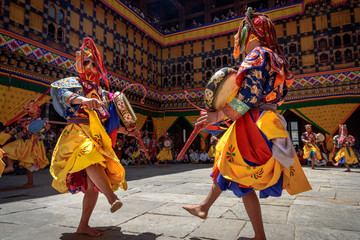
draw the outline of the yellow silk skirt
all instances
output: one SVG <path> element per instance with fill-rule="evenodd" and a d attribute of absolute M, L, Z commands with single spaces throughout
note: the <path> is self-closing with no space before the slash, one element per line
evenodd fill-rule
<path fill-rule="evenodd" d="M 3 172 L 5 168 L 5 164 L 2 159 L 3 159 L 3 156 L 4 152 L 0 147 L 0 177 L 1 177 Z"/>
<path fill-rule="evenodd" d="M 94 164 L 98 164 L 105 168 L 107 177 L 113 191 L 116 191 L 119 187 L 125 191 L 127 188 L 127 183 L 125 179 L 125 171 L 112 147 L 111 140 L 102 125 L 97 115 L 94 111 L 88 111 L 89 115 L 90 125 L 82 124 L 72 124 L 65 127 L 59 138 L 54 150 L 51 161 L 50 172 L 54 179 L 52 185 L 56 190 L 62 193 L 68 192 L 68 188 L 66 182 L 67 174 L 74 173 L 81 171 Z"/>
<path fill-rule="evenodd" d="M 336 162 L 340 162 L 348 164 L 353 164 L 358 163 L 358 160 L 352 148 L 350 147 L 342 147 L 336 154 L 334 158 L 334 159 Z M 343 161 L 339 161 L 343 158 L 344 158 L 344 161 Z"/>
<path fill-rule="evenodd" d="M 208 157 L 210 158 L 214 158 L 215 156 L 216 149 L 214 145 L 211 145 L 211 146 L 208 152 Z"/>
<path fill-rule="evenodd" d="M 321 151 L 320 150 L 318 146 L 314 143 L 307 143 L 309 144 L 304 144 L 303 151 L 304 153 L 303 158 L 306 159 L 310 157 L 312 152 L 314 152 L 315 153 L 318 160 L 322 159 Z"/>
<path fill-rule="evenodd" d="M 11 138 L 11 134 L 3 132 L 0 132 L 0 145 L 3 145 Z"/>
<path fill-rule="evenodd" d="M 44 145 L 42 141 L 35 141 L 32 135 L 31 139 L 24 140 L 22 139 L 16 140 L 5 145 L 2 149 L 7 155 L 9 159 L 14 160 L 19 160 L 19 166 L 24 167 L 31 171 L 36 171 L 34 170 L 42 169 L 48 165 L 50 160 L 46 157 L 46 153 Z"/>
<path fill-rule="evenodd" d="M 246 163 L 237 147 L 238 145 L 236 134 L 236 122 L 234 122 L 221 138 L 216 146 L 216 153 L 213 171 L 219 170 L 223 177 L 228 180 L 253 189 L 262 190 L 272 186 L 278 182 L 283 173 L 283 181 L 282 188 L 287 190 L 288 193 L 292 195 L 307 191 L 312 189 L 304 173 L 296 154 L 293 164 L 290 167 L 286 168 L 272 156 L 262 165 L 256 166 L 251 166 Z M 257 126 L 269 141 L 276 138 L 289 138 L 288 133 L 281 123 L 277 115 L 271 111 L 267 111 L 256 123 Z"/>
<path fill-rule="evenodd" d="M 165 161 L 167 160 L 172 161 L 173 159 L 172 155 L 171 148 L 164 147 L 157 155 L 156 158 L 161 161 Z"/>

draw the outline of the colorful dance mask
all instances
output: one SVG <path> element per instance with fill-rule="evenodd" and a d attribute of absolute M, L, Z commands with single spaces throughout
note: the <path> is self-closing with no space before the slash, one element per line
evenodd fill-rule
<path fill-rule="evenodd" d="M 38 102 L 33 99 L 28 103 L 28 104 L 23 106 L 24 110 L 24 112 L 34 119 L 40 117 L 41 113 L 41 110 L 38 104 Z"/>
<path fill-rule="evenodd" d="M 345 125 L 341 125 L 340 123 L 339 128 L 339 136 L 342 137 L 346 137 L 348 134 L 347 126 Z"/>
<path fill-rule="evenodd" d="M 107 72 L 106 72 L 102 56 L 100 54 L 93 40 L 87 37 L 88 38 L 84 38 L 84 41 L 79 51 L 76 52 L 76 57 L 75 62 L 76 60 L 75 68 L 80 75 L 81 79 L 93 82 L 99 86 L 99 80 L 101 76 L 107 86 L 109 86 L 107 78 Z"/>
<path fill-rule="evenodd" d="M 306 126 L 305 124 L 305 130 L 308 132 L 312 132 L 312 125 L 311 124 L 307 124 Z"/>
<path fill-rule="evenodd" d="M 267 15 L 258 13 L 254 13 L 253 9 L 250 6 L 247 10 L 246 15 L 244 19 L 240 24 L 239 30 L 235 36 L 234 35 L 235 41 L 234 51 L 233 55 L 236 60 L 240 55 L 246 51 L 249 43 L 256 40 L 256 41 L 260 42 L 261 45 L 266 46 L 275 51 L 279 50 L 274 27 L 270 19 Z"/>

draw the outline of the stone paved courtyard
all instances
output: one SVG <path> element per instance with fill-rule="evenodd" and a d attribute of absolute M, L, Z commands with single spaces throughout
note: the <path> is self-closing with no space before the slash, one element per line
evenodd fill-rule
<path fill-rule="evenodd" d="M 117 212 L 111 215 L 106 198 L 101 194 L 89 224 L 104 231 L 103 237 L 93 238 L 74 234 L 80 217 L 83 194 L 58 194 L 51 186 L 51 177 L 47 169 L 34 173 L 35 187 L 30 189 L 20 189 L 16 187 L 26 183 L 26 175 L 4 175 L 0 180 L 0 239 L 33 239 L 38 240 L 67 239 L 122 239 L 143 240 L 187 239 L 191 240 L 204 239 L 238 240 L 253 237 L 253 231 L 241 200 L 229 192 L 224 192 L 211 209 L 207 220 L 202 220 L 192 216 L 182 209 L 182 204 L 194 204 L 200 202 L 206 195 L 212 184 L 210 176 L 212 165 L 172 165 L 168 168 L 150 165 L 139 169 L 135 167 L 126 167 L 126 171 L 129 189 L 125 191 L 119 190 L 117 194 L 125 205 Z M 346 173 L 344 168 L 323 167 L 313 170 L 304 166 L 305 172 L 314 190 L 291 197 L 285 190 L 281 198 L 260 199 L 267 239 L 294 239 L 298 240 L 315 239 L 360 239 L 360 168 L 352 168 L 353 172 Z"/>

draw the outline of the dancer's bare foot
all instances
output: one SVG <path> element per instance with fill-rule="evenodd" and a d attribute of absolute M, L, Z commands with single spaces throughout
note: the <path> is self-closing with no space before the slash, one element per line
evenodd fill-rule
<path fill-rule="evenodd" d="M 3 172 L 4 173 L 9 173 L 14 171 L 14 168 L 12 167 L 6 167 Z"/>
<path fill-rule="evenodd" d="M 86 235 L 94 237 L 97 237 L 102 235 L 102 232 L 94 229 L 95 228 L 88 227 L 90 226 L 80 227 L 80 225 L 77 229 L 76 233 L 80 235 Z"/>
<path fill-rule="evenodd" d="M 200 205 L 191 205 L 189 206 L 183 206 L 183 209 L 187 210 L 189 213 L 202 219 L 206 219 L 207 218 L 207 214 L 209 213 L 206 212 L 201 210 Z"/>
<path fill-rule="evenodd" d="M 119 200 L 115 200 L 112 204 L 110 209 L 111 213 L 113 213 L 120 209 L 122 206 L 123 205 L 121 201 Z"/>
<path fill-rule="evenodd" d="M 28 183 L 24 185 L 19 188 L 29 188 L 34 187 L 34 184 L 32 183 Z"/>
<path fill-rule="evenodd" d="M 350 171 L 352 170 L 348 169 L 344 172 L 352 172 Z"/>

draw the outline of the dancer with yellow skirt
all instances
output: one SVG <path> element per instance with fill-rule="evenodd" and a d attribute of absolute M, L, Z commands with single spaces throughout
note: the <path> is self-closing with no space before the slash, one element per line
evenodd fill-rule
<path fill-rule="evenodd" d="M 308 125 L 305 125 L 306 132 L 303 133 L 301 137 L 301 139 L 304 145 L 303 149 L 304 153 L 303 158 L 306 159 L 311 158 L 312 169 L 314 169 L 314 165 L 316 161 L 317 163 L 322 157 L 321 152 L 319 148 L 316 143 L 317 143 L 317 136 L 312 130 L 312 125 L 310 124 L 306 124 Z"/>
<path fill-rule="evenodd" d="M 340 163 L 344 164 L 347 168 L 346 172 L 351 172 L 350 168 L 350 164 L 354 164 L 358 163 L 358 160 L 356 155 L 352 148 L 353 145 L 354 147 L 355 139 L 353 136 L 348 134 L 347 127 L 346 125 L 339 125 L 339 135 L 334 136 L 333 140 L 334 142 L 333 155 L 336 162 L 335 166 L 336 166 Z"/>
<path fill-rule="evenodd" d="M 312 189 L 301 167 L 291 140 L 286 130 L 286 120 L 280 115 L 275 112 L 277 105 L 281 104 L 294 77 L 288 70 L 288 64 L 281 51 L 278 44 L 273 23 L 266 15 L 259 13 L 253 13 L 250 7 L 245 18 L 241 23 L 235 39 L 234 57 L 237 58 L 244 51 L 247 55 L 239 68 L 236 78 L 236 84 L 239 90 L 229 98 L 222 110 L 212 111 L 202 111 L 197 121 L 197 125 L 212 124 L 227 117 L 234 121 L 217 143 L 215 160 L 212 173 L 213 185 L 208 195 L 200 204 L 182 207 L 190 213 L 203 219 L 207 217 L 209 209 L 222 192 L 228 189 L 232 190 L 235 195 L 242 198 L 254 230 L 256 239 L 267 239 L 264 230 L 259 201 L 254 190 L 259 190 L 261 199 L 270 196 L 281 196 L 284 188 L 292 195 Z M 229 69 L 222 69 L 213 75 L 213 82 L 218 82 L 227 77 Z M 214 95 L 208 92 L 208 96 Z"/>
<path fill-rule="evenodd" d="M 158 153 L 156 157 L 158 160 L 159 161 L 155 164 L 157 165 L 161 162 L 160 161 L 164 162 L 164 167 L 167 167 L 167 161 L 171 161 L 173 160 L 171 148 L 172 144 L 172 142 L 166 131 L 163 135 L 163 149 Z"/>
<path fill-rule="evenodd" d="M 110 205 L 110 211 L 114 212 L 121 208 L 122 203 L 114 192 L 119 188 L 126 190 L 127 184 L 125 177 L 125 171 L 112 147 L 112 141 L 111 136 L 116 136 L 118 132 L 123 133 L 128 133 L 133 129 L 127 129 L 120 127 L 120 119 L 114 103 L 106 104 L 102 102 L 112 97 L 111 93 L 103 90 L 99 85 L 100 76 L 108 87 L 106 72 L 102 58 L 91 38 L 85 38 L 82 46 L 76 54 L 76 69 L 79 74 L 78 78 L 72 77 L 60 80 L 52 84 L 51 94 L 56 111 L 67 120 L 67 124 L 59 138 L 52 156 L 50 172 L 54 179 L 52 185 L 57 190 L 62 193 L 70 192 L 74 194 L 80 191 L 84 192 L 83 209 L 77 233 L 92 236 L 100 236 L 101 232 L 89 226 L 89 220 L 94 208 L 100 191 L 105 195 Z M 106 132 L 103 125 L 107 128 Z"/>
<path fill-rule="evenodd" d="M 51 127 L 48 123 L 40 118 L 41 112 L 40 106 L 38 105 L 38 101 L 32 100 L 24 106 L 24 112 L 29 115 L 18 120 L 16 128 L 18 139 L 10 142 L 7 140 L 9 136 L 5 134 L 1 134 L 1 143 L 6 140 L 8 142 L 2 148 L 6 156 L 4 158 L 8 165 L 4 170 L 4 173 L 8 173 L 14 171 L 14 161 L 18 161 L 21 168 L 26 168 L 27 176 L 27 183 L 21 187 L 24 188 L 34 187 L 33 176 L 33 172 L 45 168 L 49 163 L 41 136 Z M 16 134 L 12 129 L 9 133 Z"/>

